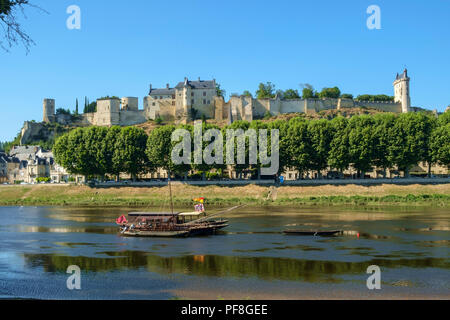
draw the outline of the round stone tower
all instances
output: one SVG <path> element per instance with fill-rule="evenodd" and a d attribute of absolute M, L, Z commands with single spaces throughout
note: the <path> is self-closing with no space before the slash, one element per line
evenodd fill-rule
<path fill-rule="evenodd" d="M 50 123 L 55 121 L 55 100 L 53 99 L 44 99 L 43 102 L 43 122 Z"/>
<path fill-rule="evenodd" d="M 410 112 L 411 105 L 410 92 L 410 79 L 408 76 L 407 69 L 405 69 L 403 73 L 401 75 L 397 74 L 396 80 L 394 82 L 394 88 L 395 98 L 394 102 L 401 103 L 402 107 L 402 113 L 406 113 Z"/>

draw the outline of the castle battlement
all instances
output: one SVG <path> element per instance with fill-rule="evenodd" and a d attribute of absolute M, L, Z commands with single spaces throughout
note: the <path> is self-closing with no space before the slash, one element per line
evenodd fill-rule
<path fill-rule="evenodd" d="M 258 99 L 248 96 L 231 96 L 228 102 L 217 95 L 215 79 L 211 80 L 199 80 L 192 81 L 187 78 L 173 87 L 168 84 L 163 88 L 154 88 L 151 84 L 148 95 L 143 98 L 143 110 L 139 109 L 139 99 L 135 97 L 124 97 L 120 99 L 116 97 L 97 99 L 97 112 L 80 115 L 79 124 L 88 125 L 108 126 L 117 125 L 124 126 L 133 125 L 160 118 L 184 123 L 194 118 L 204 117 L 219 120 L 226 120 L 230 123 L 237 120 L 251 120 L 265 116 L 268 112 L 272 115 L 291 113 L 305 113 L 318 112 L 325 110 L 359 107 L 369 107 L 387 112 L 404 113 L 412 111 L 409 93 L 409 79 L 406 68 L 400 76 L 398 73 L 393 84 L 395 97 L 393 101 L 361 101 L 345 98 L 281 99 L 278 95 L 274 98 Z M 65 115 L 55 115 L 55 99 L 44 99 L 43 106 L 43 122 L 58 122 L 66 124 L 72 120 Z"/>

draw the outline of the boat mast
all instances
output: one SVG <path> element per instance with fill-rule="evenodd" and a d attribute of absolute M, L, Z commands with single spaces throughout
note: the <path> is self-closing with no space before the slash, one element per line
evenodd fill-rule
<path fill-rule="evenodd" d="M 171 172 L 169 167 L 168 172 L 168 183 L 170 195 L 170 199 L 171 211 L 172 215 L 174 215 L 173 202 L 172 194 L 171 183 Z"/>

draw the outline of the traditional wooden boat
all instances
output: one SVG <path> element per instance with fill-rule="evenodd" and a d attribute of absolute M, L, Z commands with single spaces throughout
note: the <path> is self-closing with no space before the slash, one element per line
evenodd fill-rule
<path fill-rule="evenodd" d="M 284 233 L 288 235 L 311 236 L 337 236 L 343 234 L 343 230 L 285 230 Z"/>
<path fill-rule="evenodd" d="M 125 236 L 146 237 L 183 237 L 215 234 L 215 232 L 228 226 L 228 220 L 213 220 L 212 217 L 238 208 L 239 206 L 214 214 L 208 217 L 205 210 L 204 203 L 204 198 L 193 199 L 196 203 L 194 212 L 174 212 L 170 177 L 168 183 L 170 195 L 170 202 L 171 212 L 132 212 L 128 214 L 128 219 L 124 216 L 119 217 L 116 222 L 120 227 L 121 234 Z"/>
<path fill-rule="evenodd" d="M 219 230 L 228 226 L 225 220 L 214 220 L 211 222 L 207 220 L 196 222 L 199 219 L 193 220 L 194 217 L 198 217 L 201 213 L 194 212 L 190 213 L 182 213 L 176 212 L 172 213 L 166 212 L 133 212 L 128 214 L 128 219 L 122 219 L 122 221 L 117 221 L 121 228 L 121 234 L 126 236 L 147 237 L 184 237 L 191 236 L 210 235 L 214 234 Z"/>

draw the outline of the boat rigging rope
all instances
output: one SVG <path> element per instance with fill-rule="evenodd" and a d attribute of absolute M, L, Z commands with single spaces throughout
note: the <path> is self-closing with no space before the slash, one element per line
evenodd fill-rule
<path fill-rule="evenodd" d="M 194 224 L 197 223 L 209 220 L 210 219 L 213 217 L 220 215 L 222 215 L 235 210 L 239 208 L 245 207 L 247 205 L 238 205 L 240 206 L 235 206 L 226 210 L 222 211 L 219 212 L 206 217 L 191 221 L 185 224 L 186 225 Z"/>

